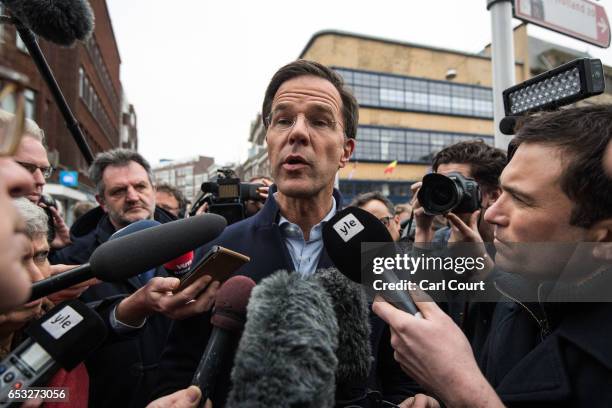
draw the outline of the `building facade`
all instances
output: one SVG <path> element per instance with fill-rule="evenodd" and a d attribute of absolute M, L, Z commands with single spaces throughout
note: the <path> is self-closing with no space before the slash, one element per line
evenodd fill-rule
<path fill-rule="evenodd" d="M 152 168 L 156 183 L 166 183 L 181 190 L 184 195 L 188 200 L 192 200 L 199 192 L 202 183 L 210 179 L 210 170 L 214 165 L 214 158 L 203 156 L 196 157 L 183 160 L 171 161 L 163 161 Z"/>
<path fill-rule="evenodd" d="M 137 147 L 136 116 L 134 107 L 125 99 L 120 78 L 121 60 L 108 10 L 105 0 L 90 0 L 95 19 L 95 30 L 87 41 L 78 43 L 69 48 L 58 46 L 40 38 L 39 44 L 51 68 L 68 104 L 77 120 L 94 155 L 99 152 L 118 147 Z M 51 163 L 59 170 L 70 170 L 79 172 L 80 191 L 91 192 L 92 187 L 87 177 L 88 166 L 67 128 L 52 96 L 15 29 L 9 25 L 3 25 L 0 31 L 1 53 L 0 65 L 23 75 L 29 79 L 26 92 L 27 106 L 26 115 L 36 121 L 45 132 Z M 58 170 L 50 183 L 57 182 Z M 4 15 L 8 10 L 2 9 Z"/>
<path fill-rule="evenodd" d="M 314 34 L 298 57 L 320 62 L 336 70 L 354 92 L 360 107 L 356 149 L 350 163 L 339 172 L 339 187 L 347 201 L 363 192 L 380 191 L 396 203 L 406 202 L 411 198 L 410 185 L 419 180 L 429 171 L 432 156 L 443 147 L 464 140 L 481 139 L 493 146 L 493 115 L 492 66 L 488 45 L 480 54 L 474 54 L 336 31 L 325 31 Z M 517 83 L 573 59 L 586 56 L 582 53 L 532 38 L 527 35 L 527 26 L 523 24 L 514 29 L 515 49 L 515 77 Z M 252 154 L 241 167 L 243 175 L 264 174 L 269 171 L 265 143 L 265 132 L 260 114 L 252 124 L 249 139 L 252 145 Z M 606 66 L 608 81 L 612 78 L 612 70 Z"/>

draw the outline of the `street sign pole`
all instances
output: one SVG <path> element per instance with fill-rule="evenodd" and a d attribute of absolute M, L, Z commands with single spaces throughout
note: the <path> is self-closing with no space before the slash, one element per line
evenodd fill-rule
<path fill-rule="evenodd" d="M 492 37 L 491 48 L 493 75 L 494 130 L 495 147 L 506 150 L 511 137 L 503 134 L 499 128 L 499 123 L 504 116 L 503 91 L 515 84 L 515 64 L 514 55 L 513 32 L 511 24 L 512 16 L 512 0 L 487 0 L 487 8 L 490 12 L 491 16 Z"/>

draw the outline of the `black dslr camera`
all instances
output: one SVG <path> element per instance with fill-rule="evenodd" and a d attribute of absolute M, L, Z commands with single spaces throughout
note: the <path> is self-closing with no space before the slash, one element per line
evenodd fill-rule
<path fill-rule="evenodd" d="M 447 213 L 451 211 L 455 213 L 471 213 L 477 210 L 481 207 L 481 192 L 478 184 L 473 178 L 468 178 L 457 172 L 452 172 L 445 176 L 445 175 L 434 173 L 427 174 L 423 179 L 422 185 L 417 196 L 420 203 L 428 215 L 439 215 Z"/>
<path fill-rule="evenodd" d="M 256 190 L 263 184 L 246 183 L 242 183 L 232 169 L 226 168 L 218 169 L 218 174 L 216 182 L 204 182 L 201 186 L 201 192 L 195 201 L 190 212 L 190 216 L 194 216 L 199 208 L 205 203 L 208 203 L 208 212 L 223 216 L 229 225 L 246 218 L 244 203 L 249 200 L 259 201 L 261 198 Z"/>

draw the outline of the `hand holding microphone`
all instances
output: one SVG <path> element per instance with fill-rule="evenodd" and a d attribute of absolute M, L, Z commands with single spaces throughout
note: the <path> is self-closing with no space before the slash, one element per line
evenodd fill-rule
<path fill-rule="evenodd" d="M 96 278 L 92 278 L 83 282 L 82 282 L 63 290 L 50 294 L 47 298 L 55 304 L 58 304 L 66 300 L 76 299 L 91 286 L 101 282 Z M 68 271 L 78 267 L 78 265 L 69 265 L 57 264 L 50 266 L 51 276 L 57 275 Z"/>

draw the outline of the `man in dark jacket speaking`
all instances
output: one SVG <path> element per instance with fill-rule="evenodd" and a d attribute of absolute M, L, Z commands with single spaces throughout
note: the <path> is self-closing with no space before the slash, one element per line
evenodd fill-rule
<path fill-rule="evenodd" d="M 340 195 L 333 187 L 337 171 L 348 163 L 354 149 L 358 118 L 358 106 L 356 100 L 344 86 L 341 77 L 329 68 L 314 62 L 298 60 L 283 67 L 275 74 L 267 88 L 262 108 L 270 167 L 275 183 L 270 189 L 270 194 L 263 209 L 250 218 L 229 226 L 214 243 L 250 256 L 251 260 L 235 273 L 251 277 L 256 282 L 281 269 L 292 271 L 306 277 L 314 274 L 317 269 L 333 266 L 323 247 L 322 226 L 342 205 Z M 188 386 L 211 334 L 210 313 L 176 322 L 170 334 L 161 364 L 162 378 L 155 396 L 165 395 Z M 409 395 L 401 382 L 407 380 L 394 360 L 387 340 L 380 340 L 385 334 L 389 337 L 389 328 L 374 315 L 371 320 L 374 361 L 371 388 L 379 389 L 385 397 L 400 402 Z M 229 367 L 224 367 L 217 375 L 217 384 L 213 397 L 214 407 L 222 407 L 229 388 Z"/>
<path fill-rule="evenodd" d="M 511 158 L 500 179 L 502 194 L 486 212 L 484 220 L 495 225 L 496 266 L 498 270 L 493 276 L 494 288 L 506 300 L 497 304 L 489 321 L 479 321 L 480 325 L 491 325 L 485 342 L 470 338 L 473 344 L 483 344 L 472 351 L 469 342 L 450 318 L 432 302 L 418 302 L 424 318 L 419 319 L 398 310 L 383 301 L 374 303 L 374 311 L 390 324 L 396 357 L 406 372 L 449 407 L 609 407 L 612 403 L 612 302 L 612 269 L 609 260 L 593 258 L 612 241 L 612 182 L 604 172 L 603 159 L 606 147 L 612 139 L 612 105 L 568 109 L 527 117 L 520 124 L 510 152 Z"/>

